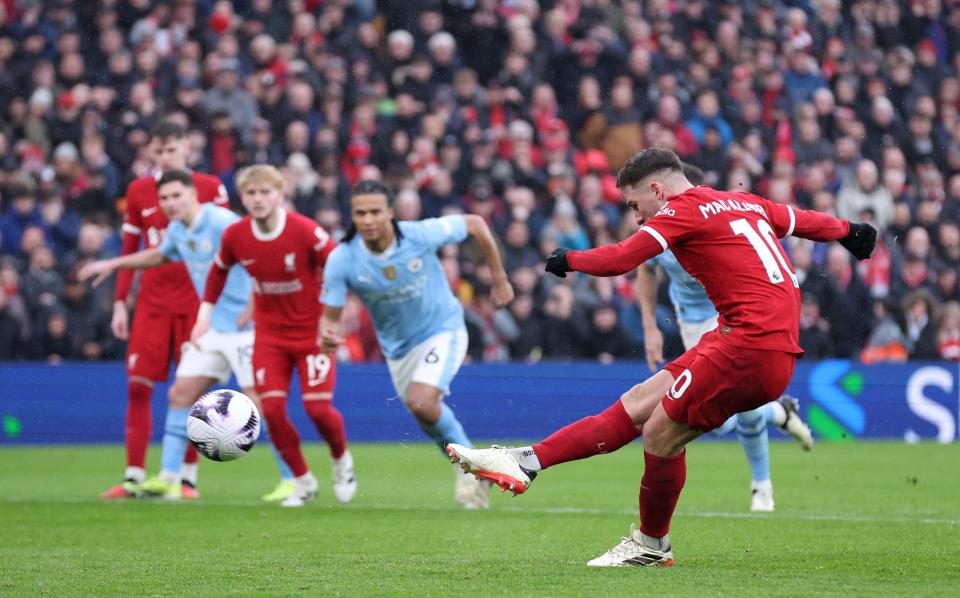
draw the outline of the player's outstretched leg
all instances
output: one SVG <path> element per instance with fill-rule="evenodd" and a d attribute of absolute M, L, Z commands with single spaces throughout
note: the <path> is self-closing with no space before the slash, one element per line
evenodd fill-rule
<path fill-rule="evenodd" d="M 514 448 L 494 447 L 490 449 L 474 449 L 454 444 L 448 445 L 447 451 L 452 461 L 460 463 L 464 470 L 498 485 L 505 491 L 509 490 L 515 495 L 525 492 L 538 471 L 562 463 L 616 451 L 640 436 L 642 425 L 673 383 L 673 375 L 663 369 L 643 383 L 633 387 L 611 406 L 599 414 L 584 418 L 559 430 L 536 445 Z"/>
<path fill-rule="evenodd" d="M 350 502 L 355 496 L 357 489 L 357 483 L 352 456 L 347 447 L 347 441 L 344 421 L 342 415 L 332 404 L 332 399 L 312 399 L 306 394 L 303 401 L 306 412 L 329 447 L 332 463 L 333 490 L 337 500 L 342 503 Z"/>
<path fill-rule="evenodd" d="M 270 394 L 261 394 L 261 402 L 264 418 L 266 422 L 275 447 L 290 468 L 294 476 L 294 492 L 280 503 L 285 507 L 300 507 L 315 497 L 319 485 L 313 474 L 309 471 L 300 448 L 300 438 L 287 413 L 286 405 L 287 395 L 274 392 Z"/>
<path fill-rule="evenodd" d="M 751 505 L 750 510 L 756 512 L 770 512 L 774 511 L 773 491 L 770 473 L 769 458 L 769 443 L 767 429 L 767 423 L 762 408 L 740 413 L 735 416 L 737 436 L 750 465 L 751 471 Z"/>
<path fill-rule="evenodd" d="M 152 425 L 151 418 L 151 398 L 153 390 L 153 382 L 146 378 L 135 376 L 128 381 L 128 399 L 125 420 L 126 467 L 123 482 L 100 494 L 100 498 L 108 500 L 138 496 L 141 492 L 140 486 L 146 478 L 145 463 Z"/>

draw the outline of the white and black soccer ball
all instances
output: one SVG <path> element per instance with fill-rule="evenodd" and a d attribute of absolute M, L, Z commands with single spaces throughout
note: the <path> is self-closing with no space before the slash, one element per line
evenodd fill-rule
<path fill-rule="evenodd" d="M 247 396 L 237 391 L 225 389 L 210 392 L 202 396 L 194 405 L 187 421 L 187 432 L 189 440 L 201 454 L 214 461 L 231 461 L 239 458 L 248 453 L 259 437 L 260 429 L 260 415 L 254 402 Z"/>

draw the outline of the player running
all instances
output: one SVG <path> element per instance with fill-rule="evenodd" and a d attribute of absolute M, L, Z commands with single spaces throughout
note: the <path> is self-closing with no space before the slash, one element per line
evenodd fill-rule
<path fill-rule="evenodd" d="M 349 502 L 354 497 L 357 487 L 352 457 L 348 449 L 344 422 L 341 414 L 332 404 L 335 381 L 335 362 L 321 347 L 319 328 L 321 309 L 319 299 L 322 268 L 336 245 L 325 231 L 311 219 L 283 208 L 285 182 L 280 172 L 272 166 L 258 165 L 241 170 L 236 179 L 242 202 L 249 215 L 225 229 L 215 263 L 208 274 L 203 300 L 191 338 L 197 342 L 208 331 L 214 307 L 228 279 L 228 272 L 235 263 L 244 268 L 253 280 L 255 333 L 253 353 L 254 383 L 273 442 L 295 476 L 293 493 L 280 503 L 287 507 L 300 507 L 317 494 L 318 482 L 307 466 L 301 451 L 299 436 L 288 416 L 286 404 L 293 366 L 298 368 L 305 410 L 328 445 L 332 457 L 334 494 L 339 502 Z"/>
<path fill-rule="evenodd" d="M 736 413 L 757 408 L 783 394 L 802 349 L 798 346 L 800 294 L 798 282 L 777 239 L 791 235 L 818 241 L 837 240 L 858 259 L 868 259 L 876 242 L 876 229 L 821 213 L 795 209 L 751 194 L 694 187 L 684 176 L 679 158 L 672 151 L 654 148 L 638 152 L 618 174 L 618 185 L 641 230 L 618 244 L 585 251 L 555 250 L 548 258 L 546 270 L 562 278 L 572 270 L 599 276 L 621 275 L 670 248 L 683 268 L 701 282 L 720 313 L 719 327 L 703 335 L 701 342 L 641 384 L 633 387 L 607 410 L 567 426 L 532 447 L 476 449 L 450 444 L 447 452 L 466 469 L 518 494 L 526 491 L 538 471 L 557 464 L 618 450 L 643 433 L 645 469 L 640 486 L 640 525 L 607 552 L 588 562 L 588 566 L 667 565 L 674 563 L 668 528 L 686 477 L 685 445 L 705 432 L 715 429 Z"/>
<path fill-rule="evenodd" d="M 468 340 L 462 306 L 452 293 L 437 256 L 438 249 L 446 244 L 463 242 L 469 235 L 475 238 L 493 273 L 493 298 L 498 305 L 508 304 L 515 295 L 503 267 L 495 241 L 485 221 L 477 215 L 455 215 L 415 222 L 399 222 L 394 218 L 393 195 L 388 187 L 376 181 L 361 181 L 351 191 L 352 224 L 342 242 L 329 257 L 324 273 L 321 335 L 326 349 L 333 351 L 344 342 L 340 320 L 348 289 L 357 294 L 369 310 L 397 394 L 428 436 L 444 451 L 447 443 L 472 446 L 455 414 L 443 399 L 466 354 Z M 488 484 L 457 469 L 455 500 L 469 510 L 489 507 Z"/>
<path fill-rule="evenodd" d="M 248 306 L 251 295 L 251 280 L 241 267 L 237 266 L 230 270 L 225 289 L 211 315 L 211 329 L 196 344 L 188 343 L 183 351 L 174 382 L 168 392 L 169 405 L 164 430 L 160 474 L 143 482 L 141 489 L 144 494 L 177 500 L 183 496 L 180 470 L 188 445 L 186 425 L 191 406 L 212 384 L 228 382 L 232 371 L 243 392 L 259 403 L 254 391 L 251 361 L 254 337 Z M 162 267 L 169 262 L 184 262 L 197 294 L 201 294 L 224 230 L 241 218 L 230 210 L 210 203 L 202 204 L 198 201 L 192 175 L 184 170 L 171 170 L 164 173 L 157 182 L 160 208 L 170 222 L 160 246 L 117 258 L 90 262 L 77 273 L 82 281 L 94 276 L 93 286 L 97 286 L 116 270 Z M 283 500 L 293 491 L 293 474 L 277 454 L 282 479 L 276 490 L 265 496 L 266 500 Z"/>
<path fill-rule="evenodd" d="M 669 296 L 675 307 L 681 337 L 686 351 L 695 346 L 703 335 L 718 326 L 718 314 L 702 286 L 684 270 L 670 249 L 658 255 L 638 267 L 635 289 L 645 331 L 644 339 L 647 362 L 651 372 L 656 371 L 658 364 L 663 362 L 663 337 L 656 323 L 656 287 L 655 268 L 659 265 L 667 275 L 669 282 Z M 736 414 L 712 433 L 720 435 L 735 431 L 751 468 L 751 512 L 771 512 L 775 509 L 769 462 L 769 441 L 766 426 L 772 423 L 799 441 L 805 450 L 811 450 L 813 439 L 809 429 L 799 417 L 796 399 L 785 395 L 754 410 Z M 692 185 L 699 185 L 703 177 L 699 168 L 683 163 L 684 173 Z"/>
<path fill-rule="evenodd" d="M 126 358 L 128 385 L 125 437 L 127 465 L 122 482 L 99 495 L 103 499 L 117 499 L 138 496 L 146 476 L 145 461 L 152 428 L 151 415 L 151 398 L 154 383 L 167 381 L 171 360 L 179 363 L 181 346 L 188 340 L 197 310 L 198 298 L 184 264 L 173 263 L 145 271 L 141 279 L 132 326 L 129 326 L 128 301 L 133 279 L 133 271 L 123 271 L 117 276 L 111 328 L 117 338 L 128 341 Z M 158 248 L 169 223 L 159 205 L 157 181 L 165 171 L 185 168 L 190 147 L 184 127 L 172 122 L 161 122 L 152 130 L 149 147 L 157 171 L 154 175 L 138 178 L 128 186 L 126 194 L 126 214 L 122 227 L 123 235 L 122 256 L 138 252 L 142 238 L 144 248 Z M 229 200 L 225 188 L 216 176 L 192 172 L 193 184 L 200 202 L 228 206 Z M 197 453 L 190 445 L 182 471 L 182 493 L 184 498 L 197 498 Z"/>

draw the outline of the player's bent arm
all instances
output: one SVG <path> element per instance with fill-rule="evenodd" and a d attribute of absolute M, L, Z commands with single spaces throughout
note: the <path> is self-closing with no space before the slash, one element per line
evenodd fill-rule
<path fill-rule="evenodd" d="M 322 315 L 320 321 L 320 342 L 324 349 L 330 351 L 335 351 L 344 341 L 342 330 L 342 318 L 343 308 L 326 305 L 324 305 Z"/>
<path fill-rule="evenodd" d="M 567 264 L 571 270 L 593 275 L 607 277 L 621 275 L 631 271 L 644 262 L 667 249 L 666 242 L 656 236 L 644 227 L 630 237 L 616 244 L 583 251 L 571 251 L 566 254 Z"/>
<path fill-rule="evenodd" d="M 877 230 L 869 224 L 851 222 L 837 218 L 828 214 L 811 210 L 801 210 L 767 200 L 768 212 L 779 237 L 791 235 L 820 242 L 837 241 L 859 260 L 869 258 L 876 244 Z"/>
<path fill-rule="evenodd" d="M 503 265 L 496 242 L 485 220 L 480 216 L 469 214 L 463 216 L 467 229 L 467 233 L 476 240 L 487 262 L 491 269 L 494 283 L 493 295 L 496 302 L 500 306 L 505 305 L 513 299 L 514 293 Z"/>

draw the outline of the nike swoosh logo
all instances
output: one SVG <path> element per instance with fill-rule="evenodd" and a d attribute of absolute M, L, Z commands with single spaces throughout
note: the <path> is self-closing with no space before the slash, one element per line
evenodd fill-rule
<path fill-rule="evenodd" d="M 250 260 L 240 260 L 240 264 L 243 266 L 247 266 L 253 264 L 257 260 L 253 259 L 248 259 Z"/>
<path fill-rule="evenodd" d="M 308 380 L 308 386 L 313 387 L 317 386 L 323 383 L 325 381 L 323 380 Z"/>
<path fill-rule="evenodd" d="M 142 211 L 142 217 L 146 217 L 158 211 L 160 209 L 157 207 L 152 207 L 154 208 L 150 208 L 144 209 Z"/>
<path fill-rule="evenodd" d="M 370 282 L 371 280 L 371 278 L 366 276 L 360 275 L 358 275 L 358 281 L 363 282 Z"/>

